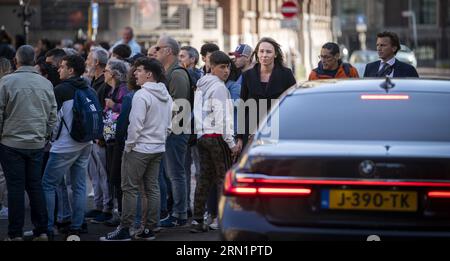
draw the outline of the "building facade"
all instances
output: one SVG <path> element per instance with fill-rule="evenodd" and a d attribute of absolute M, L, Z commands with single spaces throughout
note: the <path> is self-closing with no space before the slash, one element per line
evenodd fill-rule
<path fill-rule="evenodd" d="M 222 10 L 217 1 L 211 0 L 159 0 L 155 9 L 155 13 L 158 13 L 160 22 L 159 25 L 152 28 L 148 28 L 147 23 L 143 22 L 136 25 L 137 31 L 137 40 L 148 47 L 156 42 L 160 35 L 165 34 L 172 36 L 176 39 L 183 45 L 190 45 L 198 49 L 205 43 L 210 42 L 216 43 L 222 49 L 224 45 L 223 28 L 222 24 L 223 18 Z M 143 15 L 150 20 L 154 20 L 155 15 Z"/>
<path fill-rule="evenodd" d="M 326 42 L 331 40 L 331 4 L 330 0 L 297 0 L 298 12 L 297 16 L 291 19 L 286 19 L 282 16 L 281 9 L 282 5 L 285 0 L 218 0 L 219 4 L 223 9 L 224 16 L 223 26 L 224 34 L 225 50 L 232 50 L 240 43 L 245 43 L 255 47 L 258 41 L 263 37 L 271 37 L 281 44 L 283 51 L 286 56 L 286 65 L 293 68 L 298 79 L 304 79 L 306 75 L 318 62 L 317 57 L 320 52 L 320 47 Z"/>
<path fill-rule="evenodd" d="M 148 47 L 156 42 L 160 35 L 165 34 L 172 36 L 183 44 L 190 44 L 197 48 L 206 42 L 214 42 L 223 48 L 222 12 L 216 1 L 212 0 L 94 0 L 99 4 L 98 25 L 96 40 L 101 41 L 113 42 L 120 39 L 120 33 L 123 27 L 130 26 L 134 28 L 136 40 L 144 46 Z M 84 0 L 31 0 L 29 8 L 34 11 L 30 21 L 29 44 L 36 44 L 40 38 L 46 38 L 55 42 L 65 39 L 87 39 L 90 21 L 90 3 L 94 1 Z M 17 16 L 20 8 L 16 0 L 2 0 L 0 4 L 0 26 L 4 25 L 7 31 L 13 34 L 23 34 L 22 19 Z"/>

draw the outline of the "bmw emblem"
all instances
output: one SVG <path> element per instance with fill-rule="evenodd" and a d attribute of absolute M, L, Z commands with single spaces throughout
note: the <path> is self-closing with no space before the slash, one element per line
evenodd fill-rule
<path fill-rule="evenodd" d="M 376 166 L 374 162 L 370 160 L 366 160 L 362 162 L 361 162 L 359 166 L 359 172 L 361 176 L 366 177 L 372 177 L 374 174 L 376 170 Z"/>

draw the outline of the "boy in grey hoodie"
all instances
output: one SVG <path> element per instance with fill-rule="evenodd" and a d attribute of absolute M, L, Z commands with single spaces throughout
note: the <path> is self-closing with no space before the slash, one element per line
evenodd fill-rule
<path fill-rule="evenodd" d="M 205 209 L 205 204 L 208 198 L 209 192 L 212 186 L 217 186 L 219 194 L 220 193 L 226 171 L 231 167 L 231 158 L 239 152 L 239 146 L 235 143 L 233 135 L 233 106 L 229 91 L 225 86 L 225 82 L 229 77 L 231 60 L 224 52 L 216 51 L 211 54 L 210 59 L 211 73 L 206 75 L 197 82 L 197 90 L 195 94 L 194 108 L 195 124 L 198 140 L 198 146 L 200 158 L 200 173 L 199 178 L 195 192 L 194 209 L 194 221 L 190 231 L 194 233 L 208 231 L 208 226 L 202 222 Z"/>
<path fill-rule="evenodd" d="M 122 176 L 121 187 L 123 192 L 122 203 L 122 213 L 120 226 L 114 231 L 99 239 L 103 241 L 126 241 L 131 240 L 129 229 L 134 223 L 136 211 L 136 200 L 140 184 L 144 184 L 144 192 L 147 199 L 148 218 L 143 231 L 138 234 L 134 235 L 135 239 L 146 240 L 154 240 L 155 236 L 152 230 L 156 228 L 160 204 L 160 196 L 158 178 L 161 159 L 165 150 L 166 139 L 171 130 L 172 108 L 173 101 L 164 84 L 165 80 L 164 71 L 160 62 L 155 59 L 144 57 L 137 60 L 134 65 L 136 69 L 134 74 L 138 85 L 142 86 L 141 90 L 137 91 L 133 98 L 129 120 L 128 135 L 122 160 Z"/>

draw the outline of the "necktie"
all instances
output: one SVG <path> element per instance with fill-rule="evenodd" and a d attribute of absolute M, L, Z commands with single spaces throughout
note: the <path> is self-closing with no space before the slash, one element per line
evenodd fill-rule
<path fill-rule="evenodd" d="M 384 77 L 391 74 L 392 72 L 392 66 L 387 63 L 383 63 L 383 64 L 382 68 L 378 71 L 377 76 L 378 77 Z"/>

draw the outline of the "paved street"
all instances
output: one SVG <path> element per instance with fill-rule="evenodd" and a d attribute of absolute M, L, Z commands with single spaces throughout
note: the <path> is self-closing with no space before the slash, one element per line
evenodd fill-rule
<path fill-rule="evenodd" d="M 219 231 L 210 231 L 207 233 L 194 234 L 189 232 L 189 224 L 188 226 L 166 229 L 164 229 L 156 234 L 156 241 L 215 241 L 220 240 Z M 88 234 L 81 234 L 81 240 L 92 241 L 98 241 L 100 237 L 114 230 L 114 227 L 108 227 L 102 224 L 96 224 L 88 223 Z M 32 229 L 33 228 L 30 217 L 30 211 L 28 202 L 26 202 L 27 207 L 26 210 L 26 216 L 24 232 Z M 8 221 L 0 219 L 0 240 L 6 237 L 7 233 Z M 87 197 L 88 207 L 87 209 L 91 209 L 93 202 L 93 197 Z M 63 240 L 63 235 L 54 236 L 56 241 Z M 92 189 L 89 178 L 86 178 L 88 189 Z M 193 176 L 191 182 L 191 187 L 195 188 L 195 179 Z M 193 199 L 194 195 L 194 188 L 189 196 Z M 195 170 L 194 165 L 192 167 L 193 174 Z M 69 194 L 72 192 L 69 188 Z M 190 224 L 191 220 L 187 223 Z"/>
<path fill-rule="evenodd" d="M 156 235 L 156 240 L 159 241 L 216 241 L 220 239 L 218 231 L 211 231 L 207 233 L 194 234 L 189 232 L 189 226 L 183 226 L 185 227 L 180 227 L 168 229 L 164 229 Z M 114 228 L 108 227 L 102 224 L 94 224 L 88 223 L 88 234 L 81 234 L 81 240 L 86 241 L 98 241 L 100 236 L 103 236 L 107 233 L 113 231 Z M 0 220 L 0 239 L 5 238 L 7 234 L 8 220 Z M 31 209 L 27 208 L 26 213 L 26 218 L 24 230 L 25 231 L 31 230 L 33 227 L 31 223 L 30 216 L 30 210 Z M 59 235 L 55 237 L 56 242 L 57 241 L 63 240 L 63 235 Z"/>

